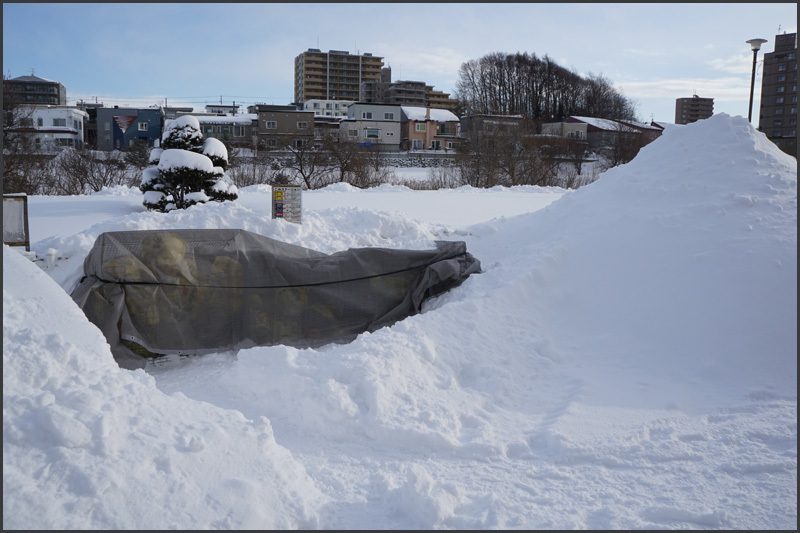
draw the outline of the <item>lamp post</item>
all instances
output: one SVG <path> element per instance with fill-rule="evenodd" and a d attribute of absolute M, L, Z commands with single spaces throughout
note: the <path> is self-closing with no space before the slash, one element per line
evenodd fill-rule
<path fill-rule="evenodd" d="M 756 71 L 757 55 L 762 44 L 768 41 L 765 39 L 756 38 L 745 41 L 750 44 L 753 52 L 753 61 L 750 93 L 749 108 L 748 121 L 752 123 L 752 111 L 754 91 L 754 84 Z"/>

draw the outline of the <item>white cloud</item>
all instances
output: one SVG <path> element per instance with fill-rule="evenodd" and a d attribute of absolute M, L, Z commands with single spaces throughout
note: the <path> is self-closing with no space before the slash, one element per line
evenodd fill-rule
<path fill-rule="evenodd" d="M 726 58 L 718 58 L 705 62 L 714 69 L 733 74 L 738 74 L 747 75 L 751 73 L 752 69 L 752 55 L 747 54 L 737 55 Z"/>

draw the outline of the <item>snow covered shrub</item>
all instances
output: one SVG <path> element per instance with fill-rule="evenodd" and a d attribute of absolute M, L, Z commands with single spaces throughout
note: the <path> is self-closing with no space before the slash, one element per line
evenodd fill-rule
<path fill-rule="evenodd" d="M 238 199 L 238 190 L 228 179 L 225 173 L 228 167 L 227 150 L 222 142 L 213 138 L 203 139 L 198 120 L 192 116 L 183 116 L 169 122 L 162 136 L 160 149 L 154 149 L 150 155 L 150 165 L 143 170 L 140 188 L 144 195 L 142 204 L 150 210 L 166 212 L 176 209 L 184 209 L 192 205 L 209 201 L 219 201 L 234 200 Z"/>

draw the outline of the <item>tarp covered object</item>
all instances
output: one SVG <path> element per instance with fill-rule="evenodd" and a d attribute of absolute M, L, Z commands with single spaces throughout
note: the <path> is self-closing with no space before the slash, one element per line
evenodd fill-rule
<path fill-rule="evenodd" d="M 327 254 L 237 229 L 181 229 L 107 232 L 100 235 L 84 262 L 84 276 L 71 296 L 106 337 L 119 364 L 126 368 L 143 368 L 147 356 L 166 354 L 199 354 L 264 345 L 283 344 L 298 347 L 313 347 L 332 342 L 348 342 L 362 332 L 373 331 L 419 312 L 422 302 L 463 282 L 469 275 L 480 271 L 480 262 L 467 252 L 465 242 L 438 241 L 434 250 L 409 250 L 378 248 L 360 248 Z"/>

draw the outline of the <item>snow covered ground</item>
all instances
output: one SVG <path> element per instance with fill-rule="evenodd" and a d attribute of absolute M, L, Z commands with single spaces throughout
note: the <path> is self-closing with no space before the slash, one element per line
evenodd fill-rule
<path fill-rule="evenodd" d="M 263 187 L 242 188 L 237 202 L 201 205 L 167 214 L 145 212 L 138 190 L 119 188 L 84 197 L 29 197 L 31 247 L 41 258 L 51 249 L 62 259 L 47 271 L 15 249 L 3 246 L 3 527 L 11 529 L 797 529 L 797 164 L 742 118 L 722 114 L 666 133 L 628 164 L 605 172 L 596 183 L 571 191 L 531 187 L 418 191 L 386 186 L 364 191 L 338 185 L 303 194 L 303 224 L 271 219 L 269 191 Z M 355 247 L 431 248 L 435 240 L 463 240 L 484 269 L 460 286 L 426 304 L 420 314 L 346 344 L 303 350 L 278 345 L 212 355 L 166 358 L 137 371 L 119 369 L 101 335 L 69 297 L 96 236 L 105 231 L 161 228 L 240 228 L 328 253 Z"/>

